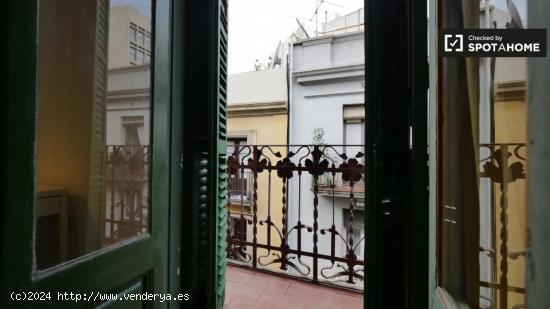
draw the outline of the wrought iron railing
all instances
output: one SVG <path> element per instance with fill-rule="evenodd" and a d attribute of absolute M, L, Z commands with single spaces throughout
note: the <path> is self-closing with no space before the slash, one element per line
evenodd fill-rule
<path fill-rule="evenodd" d="M 362 217 L 365 190 L 362 145 L 347 146 L 338 145 L 243 145 L 235 147 L 234 153 L 228 155 L 227 165 L 229 178 L 228 205 L 227 255 L 231 262 L 251 267 L 305 278 L 311 281 L 362 289 L 364 276 L 364 263 L 362 258 L 364 245 L 364 230 L 358 217 Z M 242 193 L 237 200 L 231 195 L 242 191 L 230 184 L 242 184 L 243 178 L 252 183 L 246 188 L 251 190 L 248 204 Z M 353 153 L 345 153 L 344 149 L 358 149 Z"/>
<path fill-rule="evenodd" d="M 124 239 L 147 232 L 148 227 L 149 171 L 149 146 L 106 145 L 106 157 L 104 174 L 105 180 L 105 206 L 103 210 L 103 245 L 109 245 L 119 240 Z"/>
<path fill-rule="evenodd" d="M 496 144 L 482 144 L 480 150 L 480 178 L 488 180 L 490 195 L 484 199 L 487 203 L 492 217 L 492 227 L 491 234 L 492 244 L 491 248 L 480 247 L 480 252 L 492 261 L 491 277 L 480 281 L 480 287 L 491 289 L 492 296 L 481 300 L 488 303 L 487 307 L 494 308 L 497 303 L 499 308 L 509 308 L 509 304 L 514 308 L 524 308 L 524 302 L 510 304 L 510 294 L 525 294 L 525 286 L 518 286 L 518 282 L 510 283 L 510 270 L 512 266 L 519 270 L 524 270 L 524 264 L 520 260 L 526 256 L 526 249 L 518 246 L 518 242 L 511 243 L 509 237 L 509 214 L 515 220 L 519 220 L 518 215 L 526 212 L 526 200 L 525 191 L 519 188 L 525 188 L 526 168 L 527 161 L 526 156 L 527 146 L 523 143 L 498 143 Z M 510 199 L 516 203 L 510 203 Z"/>

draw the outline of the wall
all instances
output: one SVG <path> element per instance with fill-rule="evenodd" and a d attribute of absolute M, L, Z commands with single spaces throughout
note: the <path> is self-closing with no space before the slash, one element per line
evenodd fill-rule
<path fill-rule="evenodd" d="M 143 130 L 139 131 L 140 143 L 143 145 L 149 145 L 150 139 L 150 65 L 142 65 L 138 66 L 130 66 L 109 70 L 108 92 L 107 103 L 107 135 L 106 137 L 107 145 L 125 145 L 125 132 L 122 123 L 122 117 L 129 116 L 143 116 L 144 120 Z"/>
<path fill-rule="evenodd" d="M 237 135 L 240 136 L 249 135 L 248 144 L 263 145 L 282 145 L 286 144 L 286 138 L 287 118 L 286 114 L 276 114 L 272 115 L 252 116 L 237 117 L 231 115 L 228 120 L 229 137 Z M 257 204 L 259 221 L 267 219 L 268 209 L 268 197 L 271 197 L 271 214 L 272 220 L 277 227 L 281 229 L 282 223 L 282 209 L 281 205 L 282 197 L 282 181 L 273 172 L 271 179 L 271 194 L 268 196 L 268 184 L 269 178 L 268 173 L 265 171 L 258 175 L 258 197 Z M 259 243 L 267 244 L 266 225 L 258 225 L 258 231 L 257 238 Z M 272 228 L 272 236 L 271 240 L 274 246 L 280 244 L 280 239 Z M 252 242 L 252 228 L 250 225 L 247 231 L 247 239 Z M 286 153 L 284 148 L 277 148 L 284 157 Z M 276 164 L 277 157 L 271 156 L 273 164 Z M 240 202 L 233 202 L 232 205 L 240 206 Z M 260 254 L 265 254 L 264 250 L 259 250 Z M 248 216 L 249 220 L 252 217 Z"/>
<path fill-rule="evenodd" d="M 228 90 L 227 99 L 229 106 L 240 104 L 252 104 L 276 102 L 286 102 L 287 98 L 286 83 L 286 71 L 281 69 L 271 70 L 250 72 L 228 75 Z"/>
<path fill-rule="evenodd" d="M 274 70 L 258 71 L 228 75 L 228 137 L 234 137 L 247 138 L 247 145 L 287 145 L 287 99 L 286 70 Z M 274 224 L 281 230 L 282 224 L 282 209 L 281 205 L 282 197 L 282 181 L 273 172 L 271 178 L 271 195 L 268 190 L 269 174 L 265 171 L 258 175 L 257 202 L 257 210 L 258 222 L 267 218 L 268 212 L 268 200 L 271 204 L 271 217 Z M 267 225 L 258 224 L 257 237 L 258 243 L 267 244 Z M 240 212 L 240 202 L 232 202 L 230 205 L 233 216 L 238 216 Z M 280 240 L 276 231 L 272 228 L 271 240 L 273 245 L 280 245 Z M 246 204 L 249 211 L 245 210 L 248 219 L 252 219 L 252 202 Z M 248 241 L 252 241 L 252 226 L 248 224 L 247 236 Z M 286 154 L 286 147 L 275 147 L 284 157 Z M 267 251 L 259 248 L 258 255 L 265 255 Z M 273 165 L 278 159 L 274 156 L 270 156 Z"/>
<path fill-rule="evenodd" d="M 95 26 L 95 15 L 96 5 L 95 1 L 54 0 L 41 2 L 40 13 L 37 86 L 38 90 L 38 105 L 37 154 L 37 183 L 67 189 L 68 193 L 68 254 L 71 259 L 84 253 L 86 246 L 86 221 L 88 200 L 93 94 L 94 78 Z"/>

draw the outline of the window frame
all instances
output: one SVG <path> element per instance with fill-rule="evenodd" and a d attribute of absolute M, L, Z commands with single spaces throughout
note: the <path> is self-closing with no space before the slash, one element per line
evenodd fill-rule
<path fill-rule="evenodd" d="M 1 247 L 3 253 L 0 266 L 4 276 L 0 286 L 3 295 L 8 295 L 12 291 L 52 292 L 52 296 L 59 291 L 72 291 L 85 293 L 134 291 L 135 286 L 125 287 L 136 278 L 144 278 L 139 285 L 150 291 L 167 291 L 176 268 L 169 269 L 167 264 L 169 249 L 168 242 L 170 193 L 169 188 L 172 184 L 167 170 L 178 165 L 170 156 L 170 127 L 162 124 L 171 123 L 170 107 L 172 103 L 170 82 L 172 77 L 171 56 L 173 46 L 171 42 L 172 30 L 172 8 L 168 0 L 157 0 L 153 10 L 156 47 L 154 70 L 154 83 L 151 102 L 155 109 L 152 139 L 155 150 L 152 189 L 153 219 L 150 234 L 134 238 L 82 256 L 44 271 L 33 271 L 34 256 L 33 252 L 35 199 L 35 148 L 37 93 L 36 80 L 38 0 L 8 0 L 9 16 L 7 31 L 10 33 L 7 46 L 10 57 L 10 70 L 6 73 L 11 81 L 6 102 L 1 109 L 9 109 L 9 113 L 1 113 L 2 123 L 10 134 L 1 153 L 5 162 L 11 163 L 3 167 L 2 179 L 7 185 L 2 191 L 3 200 L 9 205 L 18 206 L 2 208 L 1 218 L 3 227 Z M 5 297 L 0 300 L 1 307 L 10 307 L 9 297 Z M 81 280 L 92 276 L 98 280 Z"/>

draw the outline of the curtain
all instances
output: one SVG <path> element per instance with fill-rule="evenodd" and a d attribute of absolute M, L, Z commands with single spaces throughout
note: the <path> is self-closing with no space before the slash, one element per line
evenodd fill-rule
<path fill-rule="evenodd" d="M 129 146 L 135 146 L 140 145 L 140 141 L 138 131 L 138 126 L 136 125 L 125 125 L 126 136 L 125 139 L 125 144 Z"/>

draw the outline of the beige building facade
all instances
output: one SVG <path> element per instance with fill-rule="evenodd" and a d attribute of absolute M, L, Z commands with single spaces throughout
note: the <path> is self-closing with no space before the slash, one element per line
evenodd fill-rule
<path fill-rule="evenodd" d="M 286 74 L 285 70 L 252 71 L 228 76 L 228 156 L 234 151 L 236 145 L 280 145 L 271 147 L 275 152 L 279 151 L 284 158 L 286 154 L 286 147 L 281 145 L 287 145 L 287 105 Z M 282 180 L 274 173 L 267 173 L 263 172 L 258 174 L 257 195 L 257 216 L 261 222 L 269 216 L 276 227 L 280 229 L 282 225 Z M 253 189 L 252 175 L 245 175 L 244 185 L 230 185 L 231 196 L 229 203 L 230 218 L 228 224 L 235 229 L 238 225 L 241 212 L 247 220 L 252 220 Z M 257 238 L 258 243 L 266 244 L 268 224 L 258 225 Z M 273 227 L 271 241 L 272 245 L 279 245 L 281 241 Z M 246 231 L 244 236 L 247 241 L 252 241 L 252 226 L 247 224 Z M 264 152 L 274 166 L 279 159 L 266 150 Z M 260 248 L 259 254 L 264 255 L 268 252 Z M 240 155 L 241 159 L 246 155 L 247 151 L 243 151 Z"/>
<path fill-rule="evenodd" d="M 133 65 L 149 64 L 152 52 L 151 27 L 151 18 L 143 14 L 135 8 L 128 6 L 115 6 L 110 8 L 109 27 L 109 68 L 118 68 Z"/>

